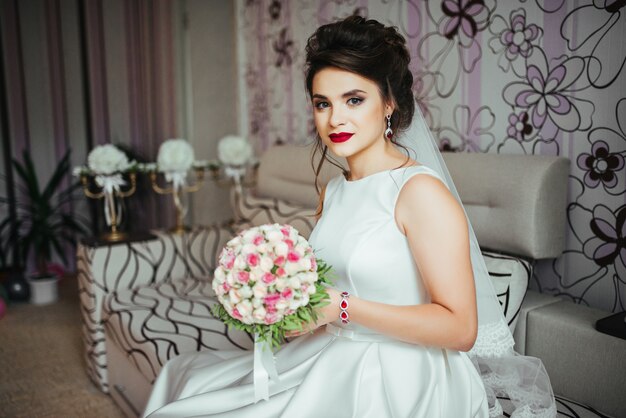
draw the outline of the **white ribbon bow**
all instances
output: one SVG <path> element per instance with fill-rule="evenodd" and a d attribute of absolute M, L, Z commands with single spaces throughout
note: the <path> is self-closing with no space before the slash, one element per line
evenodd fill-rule
<path fill-rule="evenodd" d="M 110 194 L 114 191 L 119 191 L 122 186 L 127 185 L 123 178 L 121 174 L 117 174 L 115 175 L 96 175 L 95 180 L 96 185 L 102 188 L 106 194 Z"/>
<path fill-rule="evenodd" d="M 186 183 L 187 171 L 168 171 L 164 173 L 165 180 L 172 183 L 174 189 L 178 190 L 182 188 Z"/>
<path fill-rule="evenodd" d="M 256 403 L 262 399 L 267 401 L 269 398 L 269 379 L 276 381 L 278 380 L 278 375 L 271 345 L 266 341 L 260 343 L 258 334 L 255 334 L 254 353 L 254 360 L 253 377 L 255 393 L 254 403 Z"/>
<path fill-rule="evenodd" d="M 232 178 L 236 184 L 239 184 L 242 176 L 245 174 L 246 168 L 242 166 L 238 166 L 226 165 L 224 168 L 224 172 L 226 176 Z"/>

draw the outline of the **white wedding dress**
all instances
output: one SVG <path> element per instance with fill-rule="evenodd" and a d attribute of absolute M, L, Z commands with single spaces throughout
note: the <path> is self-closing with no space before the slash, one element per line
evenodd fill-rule
<path fill-rule="evenodd" d="M 283 347 L 275 356 L 279 379 L 269 383 L 270 400 L 254 403 L 254 388 L 252 382 L 253 356 L 251 352 L 204 352 L 182 355 L 168 362 L 156 382 L 144 415 L 151 417 L 194 417 L 209 416 L 232 417 L 362 418 L 407 417 L 436 418 L 488 417 L 487 399 L 481 378 L 466 353 L 406 343 L 378 334 L 356 324 L 334 324 L 298 338 Z M 380 172 L 355 181 L 348 181 L 341 176 L 330 181 L 326 189 L 323 214 L 309 238 L 317 257 L 331 265 L 336 273 L 335 287 L 364 299 L 398 305 L 429 303 L 429 297 L 416 267 L 405 236 L 399 231 L 394 218 L 394 208 L 400 189 L 409 178 L 416 174 L 439 175 L 423 165 Z"/>

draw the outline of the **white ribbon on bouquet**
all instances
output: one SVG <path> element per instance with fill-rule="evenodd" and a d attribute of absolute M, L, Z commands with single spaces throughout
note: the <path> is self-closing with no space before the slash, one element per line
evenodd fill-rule
<path fill-rule="evenodd" d="M 256 403 L 262 399 L 267 401 L 269 398 L 269 379 L 276 381 L 279 380 L 272 348 L 270 343 L 266 341 L 260 342 L 258 334 L 255 334 L 254 351 L 254 358 L 253 377 L 255 397 L 254 402 Z"/>

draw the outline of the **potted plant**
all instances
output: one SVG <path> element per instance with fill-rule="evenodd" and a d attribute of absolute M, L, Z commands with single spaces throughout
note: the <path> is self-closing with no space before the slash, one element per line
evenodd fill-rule
<path fill-rule="evenodd" d="M 20 198 L 17 203 L 17 220 L 19 239 L 18 250 L 22 266 L 27 266 L 29 260 L 34 260 L 36 271 L 27 276 L 31 289 L 31 302 L 37 304 L 47 304 L 58 300 L 57 284 L 60 270 L 50 262 L 56 254 L 67 266 L 67 258 L 64 245 L 69 243 L 74 248 L 76 244 L 76 237 L 87 232 L 84 221 L 79 216 L 68 213 L 67 208 L 68 204 L 77 197 L 74 192 L 81 186 L 77 181 L 64 187 L 63 180 L 70 177 L 70 151 L 68 150 L 59 163 L 43 188 L 40 187 L 36 169 L 29 153 L 25 150 L 23 154 L 23 163 L 13 158 L 13 164 L 19 180 L 18 187 Z"/>

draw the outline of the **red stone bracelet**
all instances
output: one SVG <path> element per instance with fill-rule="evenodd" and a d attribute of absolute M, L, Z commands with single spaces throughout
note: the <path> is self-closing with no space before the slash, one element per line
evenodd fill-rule
<path fill-rule="evenodd" d="M 339 306 L 341 311 L 339 316 L 341 320 L 342 323 L 347 324 L 350 322 L 349 318 L 349 314 L 347 310 L 349 306 L 348 300 L 349 296 L 350 296 L 348 292 L 344 291 L 340 294 L 342 298 Z"/>

